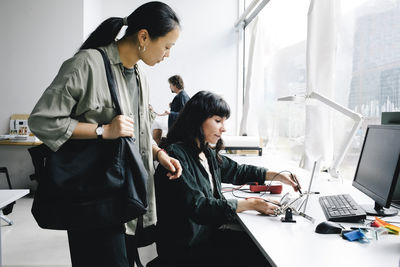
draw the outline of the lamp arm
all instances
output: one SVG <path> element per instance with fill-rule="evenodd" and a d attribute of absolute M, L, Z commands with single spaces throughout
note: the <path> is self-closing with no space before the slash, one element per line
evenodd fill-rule
<path fill-rule="evenodd" d="M 339 173 L 338 168 L 342 162 L 351 144 L 353 139 L 361 125 L 363 121 L 363 117 L 359 114 L 329 99 L 322 95 L 315 92 L 313 92 L 308 95 L 308 98 L 316 99 L 324 103 L 334 109 L 340 112 L 350 118 L 354 121 L 353 127 L 341 149 L 339 150 L 340 152 L 339 156 L 335 159 L 333 165 L 329 168 L 329 172 L 332 177 L 339 178 Z"/>
<path fill-rule="evenodd" d="M 312 99 L 316 99 L 324 103 L 334 109 L 351 118 L 355 121 L 357 121 L 362 120 L 362 116 L 360 114 L 353 111 L 348 108 L 341 105 L 318 93 L 314 92 L 311 92 L 307 97 Z"/>
<path fill-rule="evenodd" d="M 331 176 L 337 178 L 339 177 L 339 173 L 338 168 L 342 162 L 352 142 L 352 141 L 358 130 L 361 126 L 363 119 L 361 118 L 362 119 L 354 123 L 353 127 L 347 138 L 347 139 L 340 151 L 342 151 L 338 157 L 337 157 L 332 165 L 329 169 L 329 172 Z"/>

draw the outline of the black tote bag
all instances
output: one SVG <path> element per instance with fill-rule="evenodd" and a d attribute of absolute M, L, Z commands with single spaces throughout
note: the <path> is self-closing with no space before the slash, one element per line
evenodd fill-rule
<path fill-rule="evenodd" d="M 120 225 L 128 221 L 139 217 L 147 211 L 147 184 L 148 174 L 145 168 L 133 138 L 127 137 L 123 137 L 113 140 L 69 140 L 62 145 L 57 152 L 53 152 L 44 144 L 29 149 L 38 182 L 38 187 L 34 197 L 32 213 L 38 224 L 41 228 L 62 230 L 115 226 Z M 102 55 L 105 65 L 108 83 L 111 95 L 118 114 L 122 114 L 116 93 L 116 85 L 108 58 L 102 50 L 97 49 Z"/>

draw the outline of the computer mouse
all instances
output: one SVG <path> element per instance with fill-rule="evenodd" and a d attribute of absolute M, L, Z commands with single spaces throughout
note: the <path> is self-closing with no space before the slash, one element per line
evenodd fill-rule
<path fill-rule="evenodd" d="M 340 234 L 342 230 L 342 227 L 338 224 L 333 222 L 327 221 L 325 221 L 318 224 L 315 230 L 316 233 L 325 234 Z"/>

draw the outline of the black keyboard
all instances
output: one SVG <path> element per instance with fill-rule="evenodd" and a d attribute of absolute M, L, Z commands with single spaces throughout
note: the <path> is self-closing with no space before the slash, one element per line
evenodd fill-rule
<path fill-rule="evenodd" d="M 358 221 L 366 218 L 366 213 L 353 199 L 349 194 L 344 194 L 340 195 L 323 196 L 318 199 L 326 217 L 328 221 L 345 222 L 349 222 Z"/>

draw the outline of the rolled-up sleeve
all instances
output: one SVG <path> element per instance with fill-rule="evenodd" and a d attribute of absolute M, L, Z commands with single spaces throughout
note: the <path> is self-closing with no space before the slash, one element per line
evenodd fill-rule
<path fill-rule="evenodd" d="M 78 101 L 84 90 L 86 81 L 85 80 L 87 68 L 83 67 L 82 60 L 76 58 L 72 58 L 64 63 L 51 85 L 47 88 L 35 106 L 29 117 L 28 123 L 31 131 L 52 150 L 56 151 L 65 141 L 69 139 L 78 123 L 78 120 L 73 118 L 71 115 Z"/>

